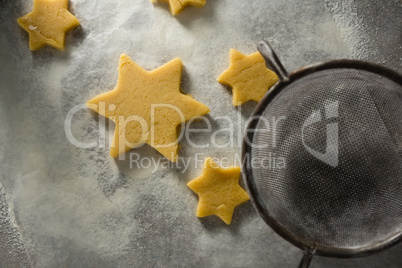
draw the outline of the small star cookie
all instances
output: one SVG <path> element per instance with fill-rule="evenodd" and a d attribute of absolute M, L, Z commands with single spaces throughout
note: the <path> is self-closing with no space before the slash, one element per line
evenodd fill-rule
<path fill-rule="evenodd" d="M 181 60 L 177 58 L 152 71 L 147 71 L 138 65 L 123 53 L 120 58 L 118 82 L 116 87 L 111 91 L 99 95 L 88 101 L 87 106 L 96 112 L 114 121 L 116 126 L 110 154 L 115 157 L 145 143 L 153 147 L 172 162 L 176 162 L 178 155 L 178 137 L 177 130 L 180 125 L 192 118 L 204 115 L 209 112 L 209 108 L 191 97 L 180 92 L 182 65 Z"/>
<path fill-rule="evenodd" d="M 271 86 L 278 81 L 277 75 L 266 67 L 264 59 L 260 53 L 256 52 L 250 55 L 246 55 L 234 49 L 230 49 L 230 67 L 222 73 L 218 78 L 217 81 L 232 87 L 233 93 L 233 105 L 238 106 L 246 102 L 251 100 L 259 102 Z"/>
<path fill-rule="evenodd" d="M 220 168 L 211 158 L 207 158 L 204 164 L 203 171 L 201 176 L 191 181 L 187 184 L 189 188 L 195 192 L 199 196 L 199 200 L 196 213 L 197 217 L 203 217 L 211 215 L 216 215 L 224 222 L 229 225 L 231 222 L 234 210 L 235 207 L 249 200 L 249 197 L 246 191 L 239 186 L 240 167 Z"/>
<path fill-rule="evenodd" d="M 32 13 L 31 12 L 20 18 L 17 21 L 22 28 L 29 33 L 29 46 L 32 51 L 37 50 L 46 45 L 51 46 L 60 50 L 64 50 L 65 42 L 65 35 L 66 33 L 79 25 L 79 21 L 68 11 L 68 0 L 34 0 Z"/>
<path fill-rule="evenodd" d="M 206 4 L 206 0 L 158 0 L 169 4 L 172 15 L 176 15 L 183 11 L 183 9 L 187 6 L 202 7 Z M 156 0 L 151 0 L 151 2 L 156 2 Z"/>

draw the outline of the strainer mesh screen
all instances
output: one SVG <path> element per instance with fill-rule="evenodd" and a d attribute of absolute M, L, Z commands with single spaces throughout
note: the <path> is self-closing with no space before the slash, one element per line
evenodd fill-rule
<path fill-rule="evenodd" d="M 371 245 L 388 237 L 402 231 L 402 87 L 388 79 L 367 71 L 352 69 L 333 69 L 316 72 L 298 80 L 284 89 L 271 101 L 262 114 L 254 134 L 250 156 L 254 178 L 258 190 L 271 216 L 277 220 L 281 225 L 295 234 L 320 245 L 344 248 L 352 248 Z"/>

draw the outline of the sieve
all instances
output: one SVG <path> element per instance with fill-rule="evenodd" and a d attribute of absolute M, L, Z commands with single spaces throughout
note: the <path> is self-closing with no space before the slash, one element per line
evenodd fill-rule
<path fill-rule="evenodd" d="M 279 235 L 305 252 L 298 267 L 309 267 L 313 255 L 333 257 L 362 257 L 381 251 L 401 241 L 402 237 L 402 75 L 376 64 L 354 60 L 335 60 L 314 64 L 288 74 L 270 45 L 264 41 L 258 43 L 258 49 L 265 59 L 267 67 L 278 73 L 279 80 L 258 104 L 247 125 L 242 152 L 244 182 L 256 210 L 266 223 Z"/>

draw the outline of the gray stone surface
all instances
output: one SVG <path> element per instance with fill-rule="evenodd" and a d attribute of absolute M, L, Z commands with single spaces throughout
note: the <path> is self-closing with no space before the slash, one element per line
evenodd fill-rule
<path fill-rule="evenodd" d="M 13 216 L 9 213 L 13 211 L 9 207 L 5 195 L 5 193 L 0 182 L 0 267 L 24 267 L 29 265 L 28 258 L 26 254 L 24 246 L 20 238 L 20 235 L 17 228 L 14 225 L 13 220 Z"/>
<path fill-rule="evenodd" d="M 15 19 L 31 10 L 31 0 L 13 1 L 0 1 L 0 136 L 1 184 L 4 190 L 0 197 L 0 205 L 7 220 L 0 220 L 4 230 L 13 230 L 6 238 L 14 242 L 3 245 L 11 252 L 23 252 L 20 266 L 47 267 L 296 267 L 302 253 L 274 233 L 258 216 L 249 202 L 236 209 L 232 225 L 227 226 L 216 217 L 198 218 L 194 215 L 198 199 L 186 186 L 186 182 L 200 174 L 201 166 L 194 161 L 196 153 L 201 153 L 199 159 L 207 156 L 228 157 L 233 164 L 240 151 L 241 131 L 255 104 L 248 103 L 240 108 L 231 107 L 231 92 L 214 80 L 228 65 L 228 54 L 231 46 L 245 53 L 254 53 L 257 40 L 268 39 L 275 48 L 288 69 L 292 70 L 317 61 L 351 57 L 374 61 L 401 71 L 401 1 L 353 1 L 318 0 L 296 1 L 256 0 L 252 1 L 208 0 L 204 9 L 189 8 L 176 18 L 172 17 L 163 4 L 152 5 L 147 1 L 97 1 L 71 0 L 70 9 L 82 23 L 67 36 L 67 50 L 63 53 L 47 47 L 35 53 L 29 51 L 27 34 L 18 27 Z M 188 140 L 181 141 L 180 155 L 185 159 L 192 159 L 188 169 L 181 166 L 154 169 L 130 167 L 129 153 L 125 161 L 110 159 L 108 148 L 97 147 L 88 149 L 77 148 L 68 141 L 64 129 L 64 121 L 69 111 L 96 94 L 112 89 L 116 83 L 118 56 L 124 52 L 146 69 L 153 69 L 175 57 L 180 57 L 185 65 L 182 89 L 211 108 L 208 118 L 214 131 L 231 125 L 220 116 L 228 116 L 234 123 L 234 145 L 222 149 L 211 146 L 201 150 L 192 147 Z M 402 267 L 401 244 L 383 252 L 363 259 L 335 259 L 315 257 L 311 267 Z M 107 133 L 113 133 L 113 125 L 86 110 L 81 110 L 73 117 L 72 132 L 81 141 L 96 140 L 106 127 Z M 142 147 L 131 152 L 157 161 L 160 157 L 152 148 Z M 14 267 L 19 260 L 10 260 L 8 254 L 0 253 L 0 267 Z M 211 133 L 198 133 L 191 136 L 194 141 L 211 144 Z M 226 132 L 215 138 L 220 145 L 231 138 Z M 192 127 L 205 128 L 205 122 L 197 122 Z"/>
<path fill-rule="evenodd" d="M 381 1 L 349 0 L 324 0 L 330 10 L 351 56 L 353 58 L 374 62 L 398 71 L 402 73 L 402 32 L 401 28 L 402 20 L 402 1 L 398 0 Z"/>

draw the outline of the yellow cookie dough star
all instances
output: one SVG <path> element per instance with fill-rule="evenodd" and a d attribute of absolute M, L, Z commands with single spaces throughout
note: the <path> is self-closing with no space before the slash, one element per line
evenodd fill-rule
<path fill-rule="evenodd" d="M 178 147 L 178 135 L 177 130 L 180 125 L 192 118 L 204 115 L 209 112 L 209 108 L 191 97 L 180 92 L 180 88 L 182 65 L 181 60 L 177 58 L 152 71 L 147 71 L 138 65 L 126 55 L 122 53 L 119 64 L 119 73 L 117 85 L 113 90 L 97 96 L 87 102 L 88 107 L 102 115 L 114 121 L 116 125 L 113 141 L 110 153 L 112 157 L 116 157 L 120 154 L 145 143 L 149 144 L 171 161 L 177 161 Z"/>
<path fill-rule="evenodd" d="M 79 21 L 68 11 L 68 0 L 34 0 L 32 13 L 31 12 L 20 18 L 17 21 L 22 28 L 29 33 L 29 46 L 31 50 L 37 50 L 46 45 L 54 47 L 60 50 L 64 50 L 65 42 L 65 35 L 66 33 L 79 25 Z"/>
<path fill-rule="evenodd" d="M 187 6 L 203 7 L 206 3 L 206 0 L 158 0 L 169 4 L 172 15 L 176 15 L 178 14 Z M 151 2 L 156 2 L 156 0 L 151 0 Z"/>
<path fill-rule="evenodd" d="M 259 102 L 271 86 L 278 81 L 277 75 L 272 71 L 266 68 L 265 61 L 260 53 L 256 52 L 250 55 L 246 55 L 234 49 L 230 49 L 230 67 L 222 73 L 218 78 L 217 81 L 232 87 L 233 93 L 233 105 L 237 106 L 251 100 Z"/>
<path fill-rule="evenodd" d="M 235 207 L 249 200 L 249 197 L 245 190 L 239 186 L 240 167 L 232 167 L 224 169 L 218 166 L 211 158 L 207 158 L 204 164 L 203 172 L 201 176 L 191 181 L 187 184 L 189 188 L 195 192 L 199 197 L 199 202 L 197 208 L 196 215 L 199 217 L 203 217 L 211 215 L 215 215 L 222 219 L 228 226 L 231 222 L 234 210 Z"/>

